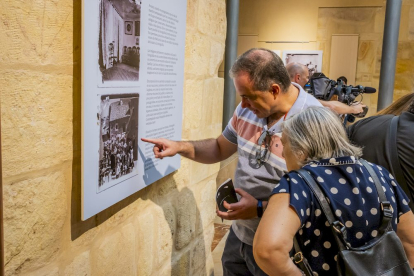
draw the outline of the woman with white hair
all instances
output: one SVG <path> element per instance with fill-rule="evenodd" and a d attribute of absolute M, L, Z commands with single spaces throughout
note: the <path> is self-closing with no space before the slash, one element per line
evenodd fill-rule
<path fill-rule="evenodd" d="M 274 190 L 256 233 L 253 246 L 255 260 L 268 275 L 302 275 L 302 271 L 292 261 L 289 256 L 295 235 L 304 256 L 308 261 L 315 275 L 337 275 L 336 266 L 338 250 L 331 227 L 318 201 L 304 180 L 294 170 L 304 169 L 308 171 L 326 196 L 336 219 L 346 227 L 347 239 L 352 247 L 359 247 L 369 243 L 378 235 L 381 221 L 381 208 L 374 182 L 366 168 L 360 162 L 361 149 L 351 144 L 341 123 L 336 115 L 328 109 L 321 107 L 311 107 L 284 122 L 282 135 L 283 153 L 289 173 L 284 176 Z M 391 174 L 382 167 L 372 164 L 371 166 L 380 179 L 386 197 L 390 202 L 393 210 L 392 217 L 392 227 L 399 237 L 402 243 L 410 264 L 414 267 L 414 216 L 408 205 L 408 199 Z"/>

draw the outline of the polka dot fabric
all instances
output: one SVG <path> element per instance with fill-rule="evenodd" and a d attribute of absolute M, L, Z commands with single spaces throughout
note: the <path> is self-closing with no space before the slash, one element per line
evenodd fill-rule
<path fill-rule="evenodd" d="M 381 212 L 378 195 L 373 181 L 368 172 L 358 160 L 352 157 L 333 158 L 307 164 L 303 168 L 309 171 L 327 197 L 336 218 L 347 227 L 347 238 L 353 247 L 358 247 L 368 243 L 377 237 Z M 273 194 L 284 193 L 290 193 L 290 204 L 295 210 L 301 221 L 301 227 L 296 236 L 304 255 L 308 260 L 313 270 L 319 275 L 336 275 L 336 261 L 338 250 L 328 222 L 317 200 L 303 179 L 295 171 L 285 175 L 281 180 L 279 185 L 273 190 Z M 384 191 L 394 210 L 392 224 L 394 230 L 396 230 L 399 216 L 409 211 L 408 198 L 396 182 L 393 176 L 384 168 L 370 163 L 374 170 L 378 175 Z"/>

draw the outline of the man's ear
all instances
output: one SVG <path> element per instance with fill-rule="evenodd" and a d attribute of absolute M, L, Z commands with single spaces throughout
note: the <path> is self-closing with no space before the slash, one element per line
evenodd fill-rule
<path fill-rule="evenodd" d="M 281 92 L 281 87 L 277 84 L 275 83 L 271 85 L 271 89 L 270 91 L 274 97 L 275 99 Z"/>

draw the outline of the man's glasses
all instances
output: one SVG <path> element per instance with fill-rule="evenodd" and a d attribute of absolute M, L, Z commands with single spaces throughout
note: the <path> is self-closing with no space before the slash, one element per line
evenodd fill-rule
<path fill-rule="evenodd" d="M 270 154 L 269 151 L 269 144 L 266 138 L 268 137 L 266 136 L 271 136 L 271 133 L 267 130 L 263 130 L 263 131 L 258 140 L 258 148 L 256 152 L 256 160 L 258 165 L 261 166 L 268 160 Z M 261 146 L 264 144 L 264 147 Z"/>

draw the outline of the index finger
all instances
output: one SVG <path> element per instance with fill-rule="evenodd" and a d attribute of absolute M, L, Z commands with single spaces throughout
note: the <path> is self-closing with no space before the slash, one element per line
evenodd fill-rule
<path fill-rule="evenodd" d="M 148 143 L 157 144 L 158 143 L 158 139 L 151 139 L 145 138 L 141 138 L 141 140 Z"/>

